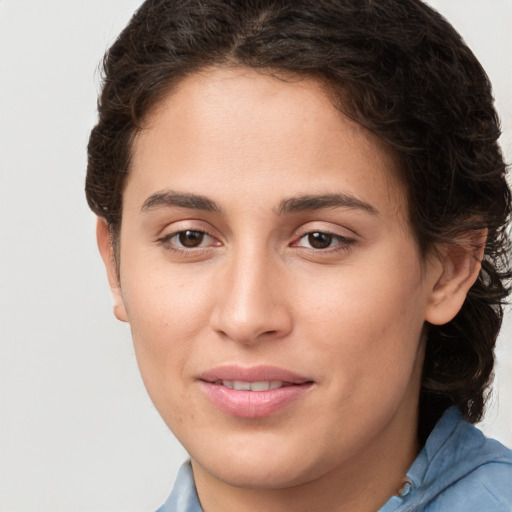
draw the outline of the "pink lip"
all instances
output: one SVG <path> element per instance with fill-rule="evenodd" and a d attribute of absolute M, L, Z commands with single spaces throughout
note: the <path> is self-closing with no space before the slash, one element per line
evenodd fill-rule
<path fill-rule="evenodd" d="M 224 412 L 233 416 L 244 418 L 261 418 L 275 413 L 302 396 L 309 390 L 314 383 L 311 379 L 278 367 L 262 366 L 247 368 L 235 366 L 223 366 L 207 371 L 198 377 L 201 388 L 211 402 Z M 236 381 L 234 380 L 247 382 L 280 381 L 287 383 L 285 387 L 260 391 L 235 390 L 222 385 L 222 381 Z"/>

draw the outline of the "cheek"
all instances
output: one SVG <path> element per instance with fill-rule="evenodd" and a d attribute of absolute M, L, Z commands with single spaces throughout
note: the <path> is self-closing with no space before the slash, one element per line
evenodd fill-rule
<path fill-rule="evenodd" d="M 412 265 L 408 280 L 403 279 L 403 273 L 398 266 L 376 265 L 364 265 L 364 272 L 359 273 L 352 269 L 341 269 L 336 280 L 326 280 L 310 294 L 301 314 L 303 327 L 307 330 L 307 338 L 316 340 L 315 358 L 319 366 L 327 364 L 333 368 L 331 375 L 332 381 L 340 388 L 360 389 L 372 387 L 376 393 L 380 394 L 383 382 L 396 383 L 397 394 L 406 385 L 414 368 L 424 323 L 424 301 L 422 286 Z M 398 367 L 409 371 L 397 371 Z"/>
<path fill-rule="evenodd" d="M 167 346 L 166 337 L 170 341 L 181 339 L 188 333 L 194 332 L 201 327 L 203 318 L 207 313 L 212 288 L 209 284 L 207 276 L 199 276 L 188 268 L 176 270 L 175 266 L 159 262 L 152 264 L 151 259 L 143 256 L 138 258 L 127 259 L 121 277 L 122 282 L 123 298 L 131 326 L 137 336 L 137 341 L 141 339 L 146 343 L 150 344 L 162 342 Z"/>
<path fill-rule="evenodd" d="M 162 400 L 174 400 L 177 405 L 181 401 L 179 396 L 184 393 L 183 383 L 184 375 L 188 375 L 187 366 L 191 359 L 197 344 L 201 342 L 209 313 L 209 287 L 205 284 L 199 289 L 196 283 L 191 283 L 186 276 L 171 273 L 167 267 L 148 268 L 147 262 L 144 267 L 145 271 L 140 273 L 126 272 L 126 279 L 122 276 L 123 296 L 132 334 L 137 360 L 144 383 L 155 405 L 160 409 Z M 171 393 L 166 392 L 168 387 L 179 392 Z"/>

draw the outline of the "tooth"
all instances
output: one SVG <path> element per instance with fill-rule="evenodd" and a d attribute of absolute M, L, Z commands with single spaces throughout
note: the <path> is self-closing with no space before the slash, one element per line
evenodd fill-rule
<path fill-rule="evenodd" d="M 240 381 L 235 381 L 237 380 L 233 381 L 233 388 L 236 390 L 250 390 L 251 388 L 251 384 L 250 382 Z"/>
<path fill-rule="evenodd" d="M 233 381 L 223 380 L 222 383 L 223 386 L 231 389 L 247 391 L 264 391 L 269 390 L 278 389 L 286 385 L 283 381 L 258 381 L 256 382 L 238 381 L 237 380 Z"/>
<path fill-rule="evenodd" d="M 252 382 L 251 385 L 251 390 L 254 391 L 261 391 L 268 390 L 270 385 L 270 382 L 266 381 L 261 381 L 263 382 Z"/>

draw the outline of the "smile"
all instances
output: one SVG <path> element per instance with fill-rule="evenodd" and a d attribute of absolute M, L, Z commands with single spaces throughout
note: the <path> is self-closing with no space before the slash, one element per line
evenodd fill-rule
<path fill-rule="evenodd" d="M 235 366 L 227 366 L 213 369 L 200 375 L 198 379 L 200 388 L 210 403 L 222 412 L 234 417 L 255 419 L 270 416 L 286 408 L 292 403 L 304 397 L 315 384 L 312 380 L 300 375 L 281 368 L 266 366 L 247 368 Z"/>
<path fill-rule="evenodd" d="M 264 391 L 278 389 L 283 387 L 295 385 L 293 383 L 280 381 L 260 381 L 256 382 L 223 380 L 215 382 L 215 384 L 223 386 L 227 388 L 232 389 L 239 391 L 257 391 L 255 392 Z"/>

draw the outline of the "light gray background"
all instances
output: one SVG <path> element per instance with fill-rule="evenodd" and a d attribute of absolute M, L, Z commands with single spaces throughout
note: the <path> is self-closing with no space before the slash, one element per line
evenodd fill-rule
<path fill-rule="evenodd" d="M 88 133 L 95 120 L 95 104 L 98 81 L 97 66 L 104 52 L 140 2 L 133 0 L 0 0 L 0 315 L 1 343 L 0 376 L 0 512 L 109 512 L 152 511 L 165 500 L 185 453 L 167 430 L 146 395 L 138 373 L 127 326 L 116 322 L 102 265 L 95 247 L 94 220 L 86 205 L 83 190 Z M 502 143 L 509 162 L 512 154 L 512 0 L 431 0 L 461 32 L 482 61 L 492 79 L 505 133 Z M 512 325 L 510 312 L 499 344 L 496 390 L 483 429 L 489 434 L 512 446 Z"/>

